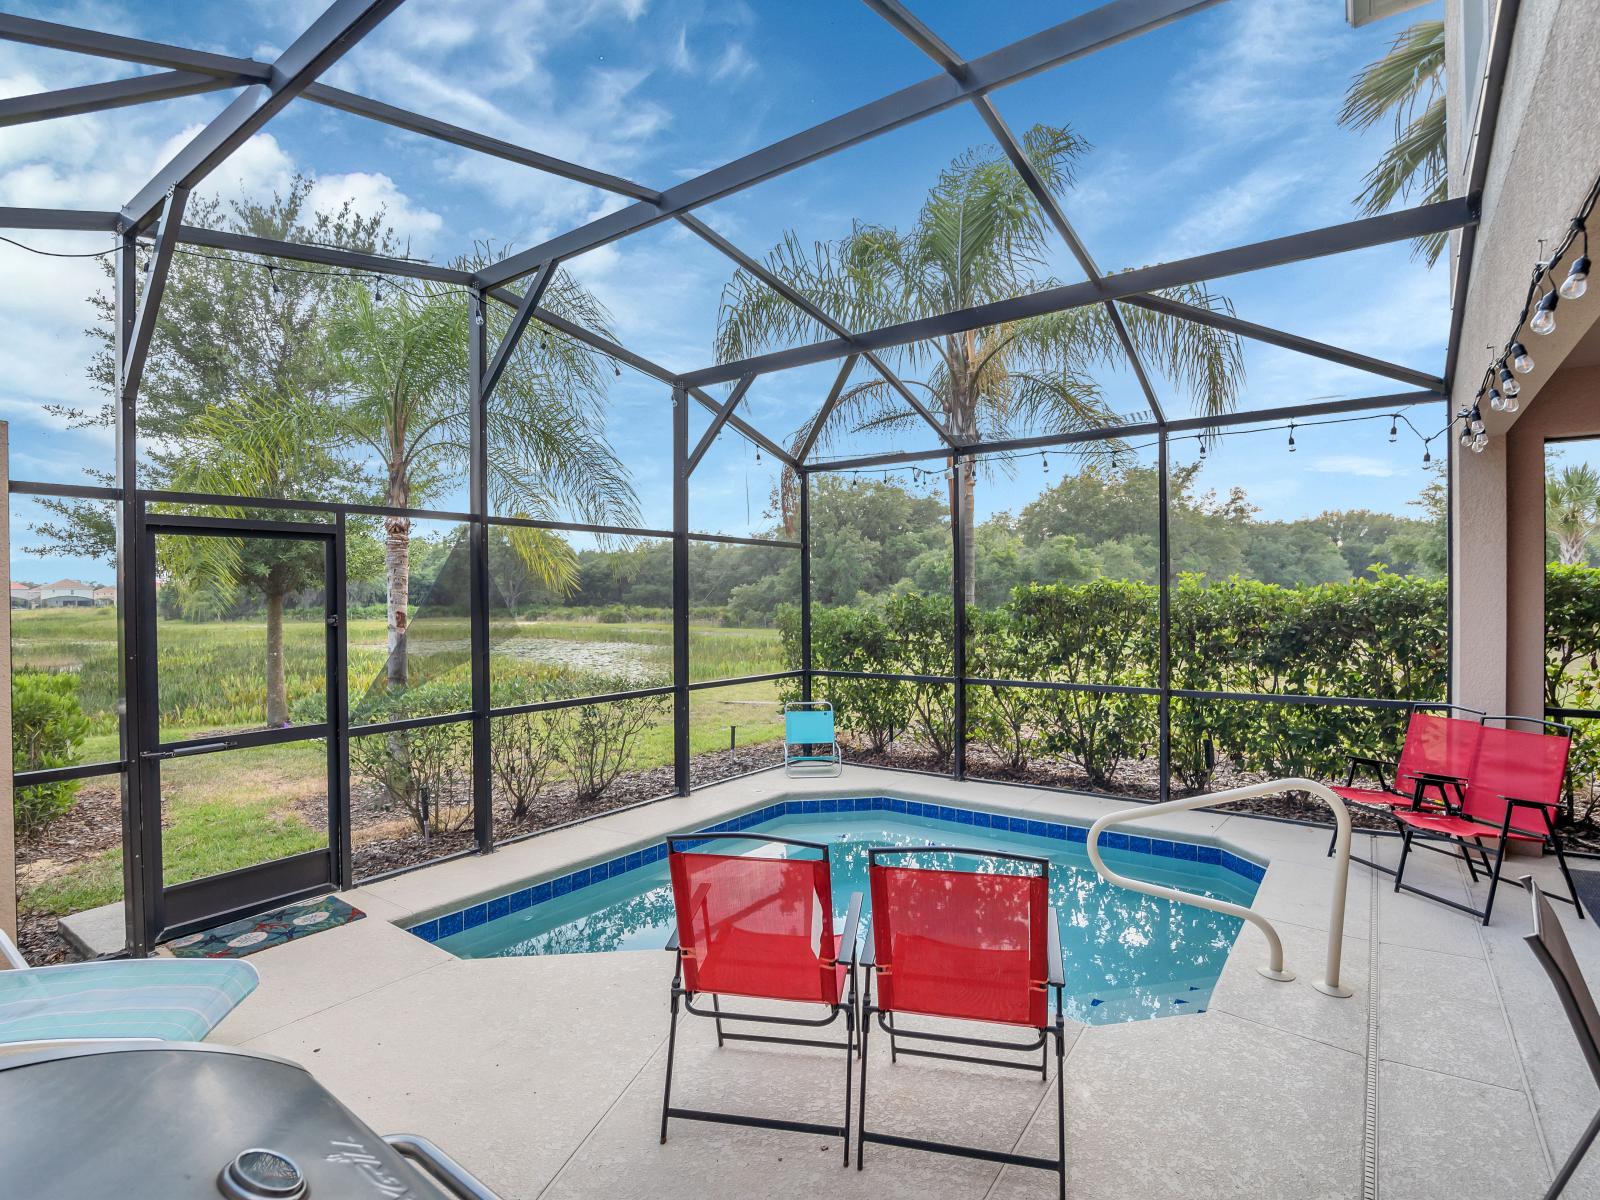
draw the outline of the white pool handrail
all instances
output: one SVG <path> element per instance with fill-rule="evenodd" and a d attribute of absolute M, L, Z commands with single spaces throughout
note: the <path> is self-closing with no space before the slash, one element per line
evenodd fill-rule
<path fill-rule="evenodd" d="M 1171 813 L 1216 806 L 1243 799 L 1287 791 L 1309 792 L 1329 805 L 1337 826 L 1334 856 L 1334 876 L 1324 979 L 1314 982 L 1312 987 L 1329 996 L 1347 998 L 1354 992 L 1339 981 L 1352 832 L 1350 816 L 1342 800 L 1325 785 L 1305 778 L 1290 777 L 1144 806 L 1136 806 L 1106 814 L 1095 821 L 1087 834 L 1087 854 L 1100 876 L 1111 883 L 1149 895 L 1178 901 L 1244 919 L 1259 928 L 1269 943 L 1269 965 L 1258 969 L 1263 976 L 1278 981 L 1293 981 L 1295 974 L 1285 969 L 1282 942 L 1272 923 L 1252 909 L 1226 901 L 1128 877 L 1106 866 L 1097 842 L 1105 829 Z"/>

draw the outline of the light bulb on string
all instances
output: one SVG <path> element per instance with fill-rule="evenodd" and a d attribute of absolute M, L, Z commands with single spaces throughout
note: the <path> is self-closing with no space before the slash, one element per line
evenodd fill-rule
<path fill-rule="evenodd" d="M 1501 411 L 1510 414 L 1518 412 L 1520 408 L 1520 402 L 1517 393 L 1506 392 L 1503 397 Z"/>
<path fill-rule="evenodd" d="M 1487 437 L 1485 433 L 1479 432 L 1470 439 L 1469 448 L 1475 453 L 1482 453 L 1486 447 L 1487 443 Z"/>
<path fill-rule="evenodd" d="M 1517 372 L 1524 375 L 1532 372 L 1535 367 L 1534 359 L 1520 341 L 1513 341 L 1508 348 L 1508 352 L 1511 359 L 1512 365 Z"/>
<path fill-rule="evenodd" d="M 1503 411 L 1504 405 L 1501 393 L 1497 388 L 1491 386 L 1488 395 L 1488 402 L 1492 411 Z"/>
<path fill-rule="evenodd" d="M 1398 437 L 1397 416 L 1391 416 L 1391 427 L 1389 431 L 1388 440 L 1390 444 L 1396 443 Z"/>
<path fill-rule="evenodd" d="M 1296 452 L 1296 444 L 1294 436 L 1295 425 L 1291 421 L 1288 428 L 1288 451 L 1292 453 Z"/>
<path fill-rule="evenodd" d="M 479 311 L 474 314 L 474 322 L 475 326 L 480 328 L 484 326 L 485 320 L 483 313 Z"/>
<path fill-rule="evenodd" d="M 1041 463 L 1044 474 L 1048 475 L 1049 469 L 1047 454 L 1045 452 L 1041 452 Z"/>
<path fill-rule="evenodd" d="M 1557 291 L 1553 289 L 1541 295 L 1529 324 L 1533 332 L 1542 336 L 1547 336 L 1555 331 L 1556 327 L 1555 311 L 1559 301 Z"/>
<path fill-rule="evenodd" d="M 276 278 L 276 267 L 272 264 L 268 262 L 265 266 L 268 276 L 270 294 L 274 299 L 278 298 L 281 294 L 278 282 Z"/>
<path fill-rule="evenodd" d="M 1422 461 L 1424 466 L 1430 465 L 1432 461 L 1429 440 L 1424 440 L 1424 453 Z"/>
<path fill-rule="evenodd" d="M 620 367 L 613 359 L 613 371 L 615 377 L 620 378 L 621 374 Z"/>
<path fill-rule="evenodd" d="M 1583 228 L 1583 250 L 1579 257 L 1571 264 L 1568 274 L 1559 287 L 1561 297 L 1570 300 L 1580 299 L 1587 291 L 1587 279 L 1591 263 L 1588 255 L 1587 232 Z"/>
<path fill-rule="evenodd" d="M 1509 399 L 1517 396 L 1520 392 L 1520 385 L 1516 380 L 1504 360 L 1502 360 L 1498 369 L 1499 384 L 1502 395 Z"/>

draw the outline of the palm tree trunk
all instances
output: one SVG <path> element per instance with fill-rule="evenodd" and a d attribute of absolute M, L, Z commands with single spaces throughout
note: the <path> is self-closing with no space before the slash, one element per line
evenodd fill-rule
<path fill-rule="evenodd" d="M 409 541 L 410 519 L 402 517 L 386 517 L 384 521 L 385 531 L 385 560 L 387 623 L 387 653 L 386 686 L 390 692 L 398 692 L 406 688 L 408 672 L 407 644 L 409 589 Z"/>
<path fill-rule="evenodd" d="M 976 475 L 976 463 L 968 460 L 963 462 L 952 481 L 952 502 L 959 526 L 964 603 L 969 606 L 976 603 L 976 586 L 973 505 Z M 947 424 L 956 441 L 965 444 L 977 441 L 976 386 L 961 372 L 953 372 L 945 404 Z M 957 335 L 951 342 L 960 362 L 970 362 L 974 351 L 969 335 Z"/>
<path fill-rule="evenodd" d="M 269 589 L 265 594 L 266 616 L 266 724 L 268 728 L 280 728 L 289 724 L 284 647 L 284 593 L 276 589 Z"/>
<path fill-rule="evenodd" d="M 1588 560 L 1588 539 L 1586 530 L 1563 530 L 1558 533 L 1559 561 L 1564 565 L 1582 565 Z"/>

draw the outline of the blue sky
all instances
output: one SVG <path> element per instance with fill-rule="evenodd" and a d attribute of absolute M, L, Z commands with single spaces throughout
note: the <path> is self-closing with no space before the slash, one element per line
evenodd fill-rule
<path fill-rule="evenodd" d="M 328 82 L 661 188 L 933 74 L 933 66 L 858 0 L 798 4 L 683 0 L 411 0 L 327 75 Z M 1428 8 L 1357 31 L 1345 26 L 1342 0 L 1236 0 L 994 94 L 1014 130 L 1042 121 L 1068 125 L 1092 146 L 1063 205 L 1104 271 L 1154 263 L 1350 219 L 1362 175 L 1386 143 L 1382 126 L 1359 138 L 1334 120 L 1350 77 Z M 317 178 L 316 202 L 382 207 L 412 253 L 443 261 L 483 240 L 522 248 L 624 203 L 595 190 L 302 102 L 290 107 L 218 171 L 206 189 L 226 197 L 267 195 L 297 171 Z M 0 381 L 0 415 L 11 422 L 13 476 L 75 483 L 109 456 L 108 436 L 64 429 L 45 404 L 94 402 L 86 382 L 88 293 L 100 284 L 94 260 L 45 259 L 0 245 L 9 286 L 0 298 L 0 338 L 11 353 Z M 990 140 L 976 114 L 962 106 L 719 202 L 698 214 L 749 253 L 764 253 L 790 229 L 805 243 L 844 235 L 853 219 L 907 227 L 941 168 L 963 150 Z M 1422 268 L 1401 245 L 1219 282 L 1244 317 L 1438 372 L 1448 325 L 1447 272 Z M 0 204 L 116 208 L 229 98 L 217 94 L 0 131 Z M 1300 431 L 1291 457 L 1282 431 L 1226 439 L 1205 466 L 1203 487 L 1243 487 L 1267 517 L 1292 517 L 1356 505 L 1404 512 L 1425 481 L 1419 440 L 1404 427 L 1393 446 L 1383 419 Z M 670 223 L 574 259 L 566 265 L 605 301 L 623 344 L 676 370 L 709 364 L 727 262 Z M 120 0 L 11 6 L 31 15 L 263 59 L 278 53 L 321 9 L 317 0 Z M 660 385 L 626 370 L 611 390 L 609 437 L 633 472 L 647 524 L 668 523 L 667 397 Z M 961 53 L 972 57 L 1091 7 L 1080 2 L 913 0 L 912 9 Z M 692 518 L 699 529 L 740 533 L 760 524 L 775 465 L 727 434 L 701 467 Z M 1404 385 L 1249 343 L 1244 408 L 1406 390 Z M 7 96 L 139 73 L 143 69 L 24 46 L 0 45 L 0 87 Z M 764 378 L 749 393 L 749 418 L 780 439 L 813 411 L 833 376 L 830 364 Z M 17 497 L 13 513 L 13 571 L 18 577 L 107 576 L 103 565 L 37 557 L 33 505 Z M 1029 459 L 984 485 L 981 510 L 1020 507 L 1047 481 L 1039 462 Z M 23 233 L 18 240 L 63 252 L 102 249 L 104 236 Z M 1122 412 L 1145 407 L 1127 372 L 1108 369 L 1102 386 Z M 1041 275 L 1068 282 L 1081 274 L 1059 246 Z M 1158 380 L 1169 413 L 1188 413 L 1191 398 Z M 842 438 L 831 452 L 884 447 L 885 438 Z M 1443 423 L 1442 409 L 1411 414 L 1426 433 Z M 1175 444 L 1175 459 L 1192 461 L 1194 444 Z M 892 444 L 927 446 L 920 434 Z"/>

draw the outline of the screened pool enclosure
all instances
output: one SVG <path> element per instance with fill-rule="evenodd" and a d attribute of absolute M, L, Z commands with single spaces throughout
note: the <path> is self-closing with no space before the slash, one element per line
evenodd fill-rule
<path fill-rule="evenodd" d="M 122 898 L 130 951 L 298 897 L 443 857 L 488 852 L 508 839 L 777 764 L 775 713 L 781 699 L 830 699 L 838 710 L 846 761 L 1160 799 L 1235 775 L 1331 771 L 1345 746 L 1390 749 L 1411 703 L 1448 700 L 1447 475 L 1437 476 L 1433 570 L 1366 570 L 1380 555 L 1327 571 L 1282 569 L 1306 594 L 1239 583 L 1211 532 L 1250 522 L 1243 500 L 1226 507 L 1239 462 L 1272 456 L 1287 477 L 1307 461 L 1288 457 L 1329 424 L 1366 430 L 1377 458 L 1446 464 L 1475 415 L 1449 412 L 1478 193 L 1327 225 L 1308 196 L 1304 229 L 1132 269 L 1106 271 L 1074 226 L 1074 196 L 1032 135 L 1006 121 L 1008 90 L 1098 54 L 1136 53 L 1141 39 L 1213 6 L 1203 0 L 1116 0 L 972 58 L 961 55 L 898 0 L 867 0 L 874 17 L 930 61 L 924 79 L 660 189 L 318 82 L 402 1 L 337 0 L 272 62 L 0 14 L 3 39 L 155 68 L 132 77 L 0 101 L 7 126 L 221 91 L 238 93 L 117 211 L 0 208 L 0 227 L 111 238 L 107 368 L 114 456 L 100 481 L 11 478 L 10 494 L 100 515 L 114 540 L 116 661 L 103 686 L 117 734 L 70 764 L 18 772 L 17 788 L 96 779 L 120 781 Z M 454 407 L 436 417 L 461 475 L 460 504 L 412 506 L 392 475 L 343 497 L 275 485 L 275 473 L 241 454 L 230 472 L 183 474 L 184 407 L 172 405 L 161 320 L 183 271 L 262 271 L 272 292 L 353 282 L 381 334 L 384 303 L 453 298 L 465 378 L 440 376 Z M 830 305 L 826 256 L 759 254 L 718 229 L 702 210 L 839 153 L 958 111 L 981 122 L 991 186 L 1014 189 L 1038 244 L 1075 265 L 1077 277 L 1028 290 L 1017 279 L 940 302 Z M 485 253 L 466 230 L 448 267 L 379 249 L 274 239 L 230 229 L 191 197 L 289 104 L 319 106 L 603 193 L 592 219 L 519 250 Z M 1222 281 L 1443 235 L 1456 237 L 1455 312 L 1444 361 L 1424 370 L 1238 317 Z M 538 474 L 540 419 L 518 425 L 523 380 L 543 373 L 599 394 L 626 373 L 656 388 L 665 501 L 540 510 L 519 500 L 518 479 Z M 762 315 L 761 333 L 726 321 L 700 367 L 680 371 L 644 357 L 573 307 L 565 266 L 586 253 L 667 230 L 729 274 L 723 308 Z M 232 777 L 269 789 L 290 757 L 315 785 L 292 799 L 302 822 L 229 859 L 191 853 L 163 798 Z M 1007 398 L 987 408 L 954 402 L 1007 347 L 1053 319 L 1091 329 L 1104 370 L 1133 401 L 1053 407 L 1029 363 L 1011 359 Z M 595 591 L 605 554 L 629 555 L 606 616 L 561 635 L 588 654 L 600 692 L 518 664 L 540 661 L 527 626 L 577 584 Z M 183 695 L 208 678 L 195 613 L 238 615 L 267 655 L 248 682 L 266 706 L 196 717 Z M 1381 382 L 1370 393 L 1292 400 L 1292 386 L 1262 398 L 1205 382 L 1251 346 L 1267 346 Z M 717 531 L 696 498 L 744 478 L 747 527 Z M 875 578 L 853 527 L 871 516 L 903 577 Z M 729 620 L 714 578 L 737 554 L 746 619 Z M 604 657 L 630 638 L 660 647 L 652 672 L 614 666 Z M 1361 508 L 1361 474 L 1323 474 L 1330 509 Z M 762 394 L 810 388 L 811 414 L 796 430 Z M 269 427 L 291 400 L 268 394 L 239 419 Z M 381 647 L 352 651 L 352 628 L 382 613 Z M 772 629 L 759 654 L 742 655 L 732 626 Z M 887 257 L 863 269 L 882 282 L 916 273 Z M 1489 62 L 1483 105 L 1497 105 L 1501 63 Z M 569 573 L 518 567 L 554 552 Z M 178 582 L 184 570 L 216 571 L 204 590 Z M 1173 384 L 1174 344 L 1194 354 Z"/>

